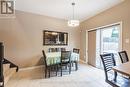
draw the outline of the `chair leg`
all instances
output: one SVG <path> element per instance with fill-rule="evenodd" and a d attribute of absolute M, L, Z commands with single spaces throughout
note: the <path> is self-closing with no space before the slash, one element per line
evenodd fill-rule
<path fill-rule="evenodd" d="M 71 63 L 68 64 L 70 64 L 69 69 L 69 74 L 71 74 Z"/>
<path fill-rule="evenodd" d="M 47 76 L 47 68 L 45 68 L 45 79 Z"/>
<path fill-rule="evenodd" d="M 77 72 L 78 69 L 78 62 L 75 62 L 75 66 Z"/>
<path fill-rule="evenodd" d="M 67 66 L 65 66 L 65 69 L 67 69 Z"/>
<path fill-rule="evenodd" d="M 114 72 L 115 76 L 114 77 L 114 81 L 118 80 L 117 79 L 117 72 Z"/>
<path fill-rule="evenodd" d="M 72 68 L 74 64 L 73 63 L 72 61 Z"/>
<path fill-rule="evenodd" d="M 61 77 L 62 75 L 62 65 L 60 66 L 61 70 Z"/>
<path fill-rule="evenodd" d="M 56 65 L 56 77 L 57 75 L 58 69 L 58 65 Z"/>
<path fill-rule="evenodd" d="M 50 71 L 51 67 L 49 67 L 49 79 L 50 77 L 50 73 L 51 69 Z"/>

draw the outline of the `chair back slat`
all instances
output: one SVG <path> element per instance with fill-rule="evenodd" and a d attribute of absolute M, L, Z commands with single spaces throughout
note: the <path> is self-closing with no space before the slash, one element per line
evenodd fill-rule
<path fill-rule="evenodd" d="M 122 63 L 125 63 L 129 61 L 129 59 L 126 51 L 120 51 L 122 52 L 118 52 Z"/>
<path fill-rule="evenodd" d="M 46 55 L 44 50 L 42 50 L 44 62 L 45 66 L 47 66 Z"/>
<path fill-rule="evenodd" d="M 66 49 L 65 48 L 61 48 L 61 51 L 66 51 Z"/>
<path fill-rule="evenodd" d="M 71 51 L 61 51 L 61 63 L 64 62 L 69 62 L 70 60 L 71 55 Z"/>
<path fill-rule="evenodd" d="M 116 65 L 114 58 L 114 54 L 112 53 L 108 53 L 110 54 L 106 54 L 100 55 L 105 69 L 106 69 L 106 72 L 110 71 L 112 68 L 112 67 Z"/>
<path fill-rule="evenodd" d="M 74 48 L 73 48 L 73 52 L 76 53 L 78 53 L 79 55 L 80 49 Z"/>
<path fill-rule="evenodd" d="M 66 48 L 50 48 L 49 47 L 48 52 L 57 52 L 66 51 Z"/>

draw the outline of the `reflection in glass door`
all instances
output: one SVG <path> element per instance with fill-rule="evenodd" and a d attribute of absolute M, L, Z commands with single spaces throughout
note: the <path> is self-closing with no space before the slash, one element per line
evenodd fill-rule
<path fill-rule="evenodd" d="M 100 58 L 100 54 L 110 53 L 114 53 L 114 54 L 117 64 L 119 63 L 120 59 L 118 59 L 118 54 L 117 54 L 120 49 L 120 25 L 114 25 L 116 26 L 105 27 L 107 28 L 98 29 L 96 33 L 96 67 L 98 68 L 102 68 L 102 63 Z"/>

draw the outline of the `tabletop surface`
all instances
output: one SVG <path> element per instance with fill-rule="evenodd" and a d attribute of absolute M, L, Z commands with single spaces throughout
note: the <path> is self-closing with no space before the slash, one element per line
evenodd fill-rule
<path fill-rule="evenodd" d="M 50 53 L 46 53 L 47 58 L 52 57 L 60 57 L 61 56 L 61 52 L 48 52 Z M 71 55 L 72 57 L 74 55 L 79 56 L 79 54 L 72 52 Z"/>
<path fill-rule="evenodd" d="M 46 53 L 46 57 L 47 65 L 56 64 L 54 63 L 60 62 L 61 54 L 61 52 L 48 52 L 50 53 Z M 72 52 L 71 55 L 70 59 L 72 60 L 70 61 L 79 61 L 79 54 Z"/>
<path fill-rule="evenodd" d="M 50 57 L 60 57 L 61 56 L 61 52 L 48 52 L 50 53 L 46 53 L 47 58 Z"/>
<path fill-rule="evenodd" d="M 130 62 L 126 62 L 128 63 L 124 63 L 117 66 L 113 67 L 113 70 L 120 73 L 125 75 L 130 76 Z"/>

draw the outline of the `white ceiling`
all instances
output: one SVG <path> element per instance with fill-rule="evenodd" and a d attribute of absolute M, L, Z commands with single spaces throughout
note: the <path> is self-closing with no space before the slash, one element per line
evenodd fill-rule
<path fill-rule="evenodd" d="M 19 10 L 33 13 L 49 16 L 63 19 L 67 20 L 72 18 L 72 7 L 71 3 L 74 1 L 76 3 L 75 8 L 75 19 L 78 19 L 82 21 L 87 19 L 101 12 L 118 4 L 122 2 L 124 0 L 16 0 L 16 10 Z"/>

